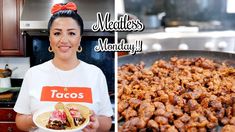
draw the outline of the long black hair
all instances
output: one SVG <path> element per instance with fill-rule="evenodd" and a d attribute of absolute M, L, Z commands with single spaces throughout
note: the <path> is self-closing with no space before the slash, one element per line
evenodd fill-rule
<path fill-rule="evenodd" d="M 84 34 L 83 33 L 84 27 L 83 21 L 79 14 L 78 15 L 77 11 L 69 10 L 61 10 L 57 12 L 52 15 L 48 23 L 48 31 L 50 34 L 50 31 L 52 24 L 53 23 L 55 19 L 62 17 L 69 17 L 75 20 L 76 21 L 80 28 L 80 35 Z"/>

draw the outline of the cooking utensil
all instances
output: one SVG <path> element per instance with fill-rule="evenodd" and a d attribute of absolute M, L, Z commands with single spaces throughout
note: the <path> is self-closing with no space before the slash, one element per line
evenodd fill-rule
<path fill-rule="evenodd" d="M 13 71 L 17 69 L 19 67 L 15 67 L 12 69 L 10 69 L 8 64 L 6 64 L 5 67 L 5 69 L 0 69 L 0 78 L 12 77 L 11 76 Z"/>
<path fill-rule="evenodd" d="M 231 66 L 235 67 L 235 54 L 231 53 L 229 53 L 213 51 L 187 50 L 172 50 L 170 51 L 164 51 L 152 52 L 137 54 L 133 56 L 134 55 L 130 55 L 119 57 L 118 60 L 118 66 L 120 66 L 124 64 L 131 63 L 137 64 L 141 62 L 139 61 L 143 61 L 146 65 L 146 67 L 147 67 L 151 66 L 154 62 L 155 61 L 159 59 L 168 60 L 172 57 L 176 56 L 177 57 L 190 58 L 199 57 L 203 57 L 214 60 L 215 61 L 219 63 L 223 63 L 223 62 Z"/>
<path fill-rule="evenodd" d="M 11 87 L 11 81 L 10 77 L 3 77 L 5 78 L 0 78 L 0 88 L 7 88 Z"/>
<path fill-rule="evenodd" d="M 5 77 L 3 78 L 10 77 L 12 73 L 12 71 L 10 69 L 5 69 L 2 73 L 2 75 Z"/>
<path fill-rule="evenodd" d="M 9 69 L 9 65 L 7 63 L 5 66 L 5 70 L 3 71 L 3 75 L 6 77 L 10 77 L 12 73 L 12 71 L 13 70 Z"/>
<path fill-rule="evenodd" d="M 188 58 L 203 57 L 214 60 L 215 61 L 219 63 L 226 63 L 227 65 L 235 67 L 235 54 L 231 53 L 220 52 L 214 51 L 205 51 L 187 50 L 174 50 L 170 51 L 165 51 L 151 52 L 133 55 L 129 55 L 123 56 L 118 58 L 118 66 L 125 65 L 123 64 L 128 64 L 132 63 L 133 64 L 137 64 L 141 62 L 139 61 L 143 61 L 145 63 L 146 67 L 147 68 L 151 66 L 155 61 L 161 59 L 165 60 L 169 60 L 170 58 L 175 56 L 181 58 Z M 221 130 L 221 126 L 219 126 L 216 128 L 216 132 L 220 132 Z M 118 122 L 120 126 L 121 125 L 126 121 L 122 120 L 121 120 Z"/>
<path fill-rule="evenodd" d="M 4 78 L 4 75 L 2 74 L 4 71 L 4 69 L 0 69 L 0 78 Z"/>
<path fill-rule="evenodd" d="M 10 77 L 11 76 L 13 71 L 17 69 L 19 67 L 15 67 L 12 69 L 8 69 L 10 68 L 5 69 L 5 72 L 4 70 L 3 74 L 5 77 Z"/>

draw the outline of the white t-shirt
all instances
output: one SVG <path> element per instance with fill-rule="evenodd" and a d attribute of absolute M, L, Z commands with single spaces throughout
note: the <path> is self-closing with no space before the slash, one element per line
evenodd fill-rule
<path fill-rule="evenodd" d="M 108 94 L 108 90 L 107 86 L 106 79 L 102 71 L 97 67 L 93 65 L 80 61 L 80 63 L 77 67 L 73 69 L 68 71 L 64 71 L 59 69 L 54 66 L 51 60 L 41 64 L 33 67 L 28 70 L 23 81 L 20 93 L 16 102 L 14 109 L 17 113 L 26 114 L 32 114 L 39 109 L 47 106 L 56 104 L 58 102 L 63 102 L 67 103 L 70 102 L 74 102 L 82 104 L 87 106 L 91 109 L 98 115 L 103 115 L 109 117 L 113 115 L 113 111 Z"/>

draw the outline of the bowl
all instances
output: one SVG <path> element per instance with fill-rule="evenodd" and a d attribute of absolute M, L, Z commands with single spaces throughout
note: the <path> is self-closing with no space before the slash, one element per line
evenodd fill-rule
<path fill-rule="evenodd" d="M 0 78 L 0 88 L 7 88 L 11 87 L 11 78 L 10 77 L 6 77 L 4 78 Z"/>
<path fill-rule="evenodd" d="M 39 131 L 55 132 L 79 132 L 88 125 L 88 124 L 90 120 L 91 119 L 87 117 L 84 123 L 80 126 L 73 129 L 59 130 L 55 130 L 47 128 L 46 127 L 47 122 L 48 124 L 49 118 L 51 114 L 55 109 L 53 106 L 49 106 L 44 108 L 43 108 L 37 111 L 33 114 L 33 121 L 35 124 L 39 129 Z M 39 118 L 37 117 L 42 117 L 42 114 L 44 118 Z"/>

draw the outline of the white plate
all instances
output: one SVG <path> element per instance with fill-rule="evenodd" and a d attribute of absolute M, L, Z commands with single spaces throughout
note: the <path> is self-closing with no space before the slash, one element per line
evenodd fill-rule
<path fill-rule="evenodd" d="M 42 121 L 46 124 L 45 125 L 39 124 L 36 120 L 38 116 L 46 112 L 51 112 L 55 110 L 54 107 L 50 106 L 52 107 L 47 107 L 39 110 L 33 114 L 33 121 L 38 128 L 44 132 L 44 131 L 49 132 L 78 132 L 80 131 L 87 126 L 90 120 L 88 117 L 83 124 L 79 127 L 75 129 L 67 130 L 55 130 L 47 128 L 45 126 L 47 123 L 49 119 L 49 115 L 47 119 L 46 119 Z"/>

